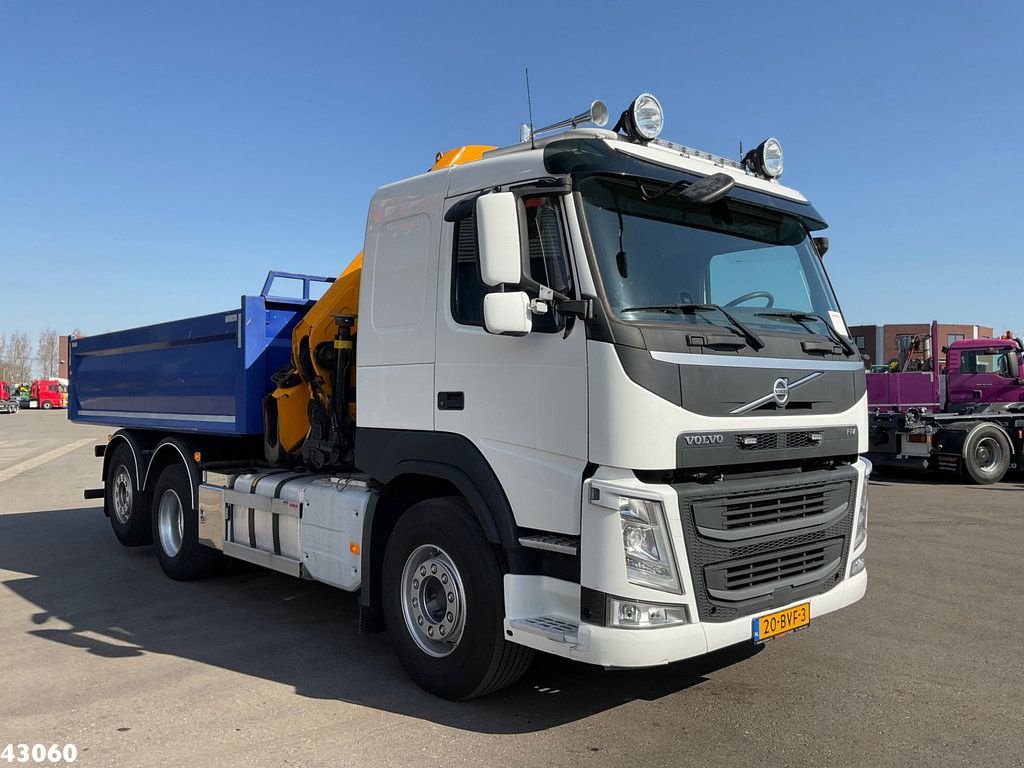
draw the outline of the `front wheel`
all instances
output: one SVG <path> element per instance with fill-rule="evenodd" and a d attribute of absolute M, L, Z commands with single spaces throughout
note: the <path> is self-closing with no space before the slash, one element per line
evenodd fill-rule
<path fill-rule="evenodd" d="M 179 463 L 168 467 L 161 473 L 152 498 L 152 530 L 158 560 L 166 575 L 173 579 L 182 581 L 202 578 L 213 573 L 221 563 L 222 553 L 198 542 L 198 515 L 192 503 L 192 491 L 186 468 Z"/>
<path fill-rule="evenodd" d="M 993 424 L 984 424 L 977 427 L 968 435 L 963 448 L 964 467 L 968 475 L 978 484 L 992 484 L 1002 480 L 1009 468 L 1012 450 L 1010 442 L 1003 430 Z"/>
<path fill-rule="evenodd" d="M 462 499 L 449 497 L 415 503 L 398 521 L 387 546 L 383 569 L 384 613 L 397 656 L 411 678 L 424 689 L 447 699 L 462 700 L 480 696 L 512 684 L 527 670 L 534 651 L 504 640 L 502 570 L 494 552 Z"/>
<path fill-rule="evenodd" d="M 53 407 L 52 403 L 48 401 L 44 401 L 41 405 L 41 407 L 45 410 L 49 410 L 53 408 Z"/>

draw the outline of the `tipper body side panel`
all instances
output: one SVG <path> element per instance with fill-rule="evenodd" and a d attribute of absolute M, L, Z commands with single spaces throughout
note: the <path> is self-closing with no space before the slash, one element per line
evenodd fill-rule
<path fill-rule="evenodd" d="M 239 309 L 77 339 L 72 342 L 69 408 L 71 421 L 124 427 L 238 436 L 263 434 L 261 403 L 264 395 L 273 388 L 271 377 L 276 370 L 290 363 L 292 330 L 313 302 L 278 302 L 263 296 L 246 296 Z"/>

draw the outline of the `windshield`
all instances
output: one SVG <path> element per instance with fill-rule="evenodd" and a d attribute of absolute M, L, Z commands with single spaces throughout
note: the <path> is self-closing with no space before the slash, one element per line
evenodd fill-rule
<path fill-rule="evenodd" d="M 720 304 L 745 325 L 772 331 L 807 333 L 809 314 L 827 319 L 838 307 L 806 228 L 797 217 L 727 198 L 710 205 L 688 207 L 666 183 L 629 178 L 594 175 L 581 178 L 578 185 L 608 302 L 616 316 L 627 322 L 725 325 L 729 322 L 721 313 L 674 311 L 689 305 Z"/>

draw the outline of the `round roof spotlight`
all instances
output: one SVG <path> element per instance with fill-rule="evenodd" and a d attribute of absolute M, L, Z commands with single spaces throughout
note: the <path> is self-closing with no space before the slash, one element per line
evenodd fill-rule
<path fill-rule="evenodd" d="M 651 93 L 643 93 L 634 100 L 628 109 L 623 112 L 613 130 L 617 131 L 624 130 L 634 140 L 647 142 L 657 138 L 663 129 L 664 119 L 662 107 L 659 101 Z"/>
<path fill-rule="evenodd" d="M 782 175 L 784 167 L 782 147 L 778 140 L 774 138 L 768 138 L 746 155 L 743 160 L 743 164 L 749 169 L 762 176 L 769 179 L 777 179 Z"/>

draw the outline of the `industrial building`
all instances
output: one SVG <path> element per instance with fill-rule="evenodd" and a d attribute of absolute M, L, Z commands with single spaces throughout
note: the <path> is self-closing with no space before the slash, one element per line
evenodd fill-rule
<path fill-rule="evenodd" d="M 905 345 L 916 336 L 927 337 L 930 332 L 930 323 L 910 323 L 912 324 L 857 325 L 849 327 L 849 333 L 862 355 L 867 355 L 869 365 L 884 365 L 895 359 L 899 359 L 901 343 Z M 940 364 L 945 364 L 945 354 L 943 349 L 954 341 L 962 339 L 993 338 L 994 328 L 972 324 L 958 324 L 938 323 L 940 346 Z"/>

